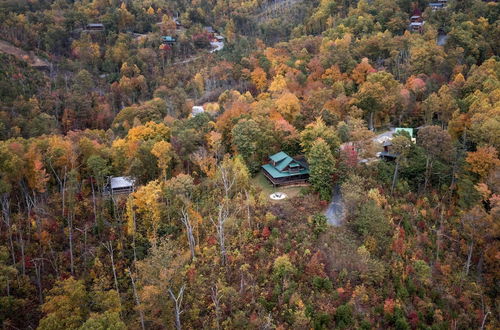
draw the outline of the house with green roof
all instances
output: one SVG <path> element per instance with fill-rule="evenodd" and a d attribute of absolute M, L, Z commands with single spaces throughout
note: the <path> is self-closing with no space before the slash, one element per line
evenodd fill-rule
<path fill-rule="evenodd" d="M 291 157 L 284 152 L 280 152 L 269 157 L 271 162 L 262 166 L 263 173 L 274 186 L 293 184 L 308 182 L 309 174 L 309 168 L 305 159 L 296 159 Z"/>
<path fill-rule="evenodd" d="M 395 133 L 405 132 L 409 134 L 410 137 L 412 142 L 415 143 L 416 141 L 414 134 L 414 129 L 412 128 L 405 128 L 397 127 L 399 128 L 395 128 Z"/>

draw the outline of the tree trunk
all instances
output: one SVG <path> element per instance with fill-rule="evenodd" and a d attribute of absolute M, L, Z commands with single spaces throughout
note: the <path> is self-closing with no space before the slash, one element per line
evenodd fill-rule
<path fill-rule="evenodd" d="M 12 259 L 14 265 L 16 264 L 15 249 L 14 251 L 13 237 L 11 220 L 10 213 L 10 202 L 8 197 L 7 194 L 3 194 L 2 197 L 1 201 L 2 211 L 2 216 L 9 238 L 10 251 Z"/>
<path fill-rule="evenodd" d="M 68 236 L 70 252 L 70 266 L 71 274 L 74 274 L 74 263 L 73 244 L 73 214 L 70 214 L 68 217 Z"/>
<path fill-rule="evenodd" d="M 43 303 L 43 299 L 41 281 L 41 269 L 43 262 L 41 259 L 40 262 L 36 262 L 34 263 L 36 275 L 37 289 L 38 287 L 39 304 L 42 305 Z"/>
<path fill-rule="evenodd" d="M 396 163 L 395 169 L 394 171 L 392 183 L 391 190 L 391 194 L 392 196 L 397 180 L 398 173 L 399 167 L 399 161 L 397 158 Z"/>
<path fill-rule="evenodd" d="M 491 312 L 488 311 L 485 315 L 483 319 L 482 324 L 480 329 L 483 330 L 485 328 L 486 320 L 488 316 Z"/>
<path fill-rule="evenodd" d="M 466 276 L 468 276 L 470 268 L 472 256 L 473 248 L 473 242 L 471 242 L 468 249 L 468 256 L 465 268 L 466 272 Z"/>
<path fill-rule="evenodd" d="M 26 268 L 25 251 L 25 243 L 22 234 L 22 228 L 20 228 L 18 237 L 20 250 L 21 250 L 21 258 L 22 264 L 21 262 L 22 268 L 22 274 L 23 276 L 26 275 Z"/>
<path fill-rule="evenodd" d="M 222 265 L 225 265 L 227 260 L 227 253 L 225 245 L 225 224 L 229 216 L 229 210 L 223 203 L 219 205 L 219 209 L 218 213 L 217 222 L 215 222 L 211 217 L 211 221 L 216 228 L 217 235 L 220 251 L 221 257 L 221 261 Z"/>
<path fill-rule="evenodd" d="M 192 259 L 193 261 L 195 258 L 195 247 L 196 243 L 193 234 L 193 229 L 187 209 L 184 208 L 180 211 L 182 212 L 181 221 L 184 225 L 186 229 L 187 240 L 189 245 L 190 250 Z"/>
<path fill-rule="evenodd" d="M 137 293 L 135 282 L 135 281 L 131 272 L 129 270 L 129 275 L 131 279 L 132 286 L 134 298 L 137 308 L 138 306 L 138 311 L 139 313 L 141 326 L 142 330 L 145 330 L 144 315 L 144 314 L 141 308 L 140 307 L 140 302 L 139 297 Z"/>
<path fill-rule="evenodd" d="M 426 159 L 426 169 L 425 174 L 424 189 L 424 193 L 427 189 L 428 183 L 430 175 L 431 165 L 430 158 L 429 155 Z"/>
<path fill-rule="evenodd" d="M 214 305 L 215 309 L 216 319 L 217 329 L 220 329 L 220 297 L 221 299 L 220 293 L 217 287 L 217 285 L 215 285 L 215 286 L 211 288 L 211 295 L 212 301 Z"/>
<path fill-rule="evenodd" d="M 246 205 L 247 209 L 247 219 L 250 230 L 252 227 L 251 217 L 250 200 L 250 195 L 246 189 L 245 192 L 245 193 L 247 201 Z"/>
<path fill-rule="evenodd" d="M 176 330 L 181 330 L 182 328 L 181 324 L 180 315 L 183 313 L 182 308 L 182 303 L 185 286 L 186 285 L 183 285 L 180 290 L 177 296 L 174 295 L 171 289 L 168 290 L 171 298 L 174 302 L 174 306 L 175 324 Z"/>
<path fill-rule="evenodd" d="M 93 180 L 91 177 L 90 182 L 91 180 L 92 196 L 93 207 L 94 217 L 94 225 L 97 227 L 96 205 L 95 190 L 93 182 Z"/>
<path fill-rule="evenodd" d="M 118 285 L 116 270 L 114 260 L 114 251 L 113 246 L 111 241 L 106 242 L 108 243 L 103 244 L 110 256 L 111 263 L 114 281 L 115 289 L 118 293 L 120 293 Z"/>

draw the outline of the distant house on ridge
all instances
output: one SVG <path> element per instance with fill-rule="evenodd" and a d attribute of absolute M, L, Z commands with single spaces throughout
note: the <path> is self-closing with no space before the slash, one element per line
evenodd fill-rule
<path fill-rule="evenodd" d="M 192 109 L 192 113 L 191 113 L 193 117 L 200 114 L 204 113 L 205 111 L 203 106 L 193 106 Z"/>
<path fill-rule="evenodd" d="M 161 37 L 162 43 L 170 44 L 170 45 L 174 44 L 177 40 L 175 37 L 171 36 L 163 36 Z"/>
<path fill-rule="evenodd" d="M 97 32 L 104 31 L 105 27 L 104 26 L 102 23 L 89 23 L 88 25 L 87 23 L 85 30 L 89 32 L 93 32 L 93 31 Z"/>
<path fill-rule="evenodd" d="M 421 11 L 417 8 L 415 10 L 410 18 L 410 23 L 409 28 L 411 32 L 415 32 L 422 33 L 423 31 L 424 26 L 425 22 L 423 19 Z"/>

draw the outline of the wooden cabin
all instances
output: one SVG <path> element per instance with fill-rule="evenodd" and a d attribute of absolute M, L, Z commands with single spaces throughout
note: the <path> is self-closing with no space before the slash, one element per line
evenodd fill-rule
<path fill-rule="evenodd" d="M 412 32 L 422 33 L 423 31 L 424 26 L 425 22 L 423 19 L 421 11 L 417 9 L 415 9 L 411 17 L 410 18 L 409 30 Z"/>
<path fill-rule="evenodd" d="M 90 23 L 86 25 L 85 31 L 90 32 L 99 32 L 104 31 L 105 28 L 103 24 L 101 23 Z"/>
<path fill-rule="evenodd" d="M 391 152 L 391 149 L 392 143 L 390 140 L 383 142 L 383 150 L 379 155 L 379 157 L 383 159 L 388 161 L 392 161 L 396 159 L 397 157 L 397 155 Z"/>
<path fill-rule="evenodd" d="M 309 177 L 309 168 L 305 159 L 296 159 L 291 157 L 284 152 L 280 152 L 269 157 L 269 163 L 262 166 L 263 173 L 273 186 L 296 184 L 307 182 Z"/>
<path fill-rule="evenodd" d="M 441 10 L 447 7 L 445 2 L 433 2 L 428 4 L 429 8 L 431 8 L 432 11 L 436 11 Z"/>
<path fill-rule="evenodd" d="M 108 181 L 104 189 L 104 195 L 109 195 L 114 196 L 112 195 L 128 194 L 134 191 L 135 187 L 135 180 L 129 177 L 108 177 Z"/>

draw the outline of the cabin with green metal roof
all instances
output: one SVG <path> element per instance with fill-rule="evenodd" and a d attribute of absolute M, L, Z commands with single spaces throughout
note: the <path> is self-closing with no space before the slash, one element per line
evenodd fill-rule
<path fill-rule="evenodd" d="M 412 128 L 403 128 L 399 127 L 394 129 L 396 134 L 398 133 L 405 132 L 409 135 L 412 142 L 415 143 L 416 143 L 415 135 L 414 133 L 414 129 Z"/>
<path fill-rule="evenodd" d="M 169 36 L 163 36 L 161 37 L 162 43 L 167 44 L 173 44 L 178 40 L 175 37 L 171 36 L 167 35 Z"/>
<path fill-rule="evenodd" d="M 280 152 L 269 157 L 270 161 L 269 163 L 262 166 L 263 173 L 274 186 L 304 183 L 309 179 L 309 168 L 305 159 L 293 158 L 288 155 L 284 152 Z"/>
<path fill-rule="evenodd" d="M 413 128 L 405 128 L 397 127 L 399 128 L 395 128 L 395 133 L 405 132 L 409 134 L 410 138 L 413 138 L 414 137 L 413 134 L 414 131 Z"/>

